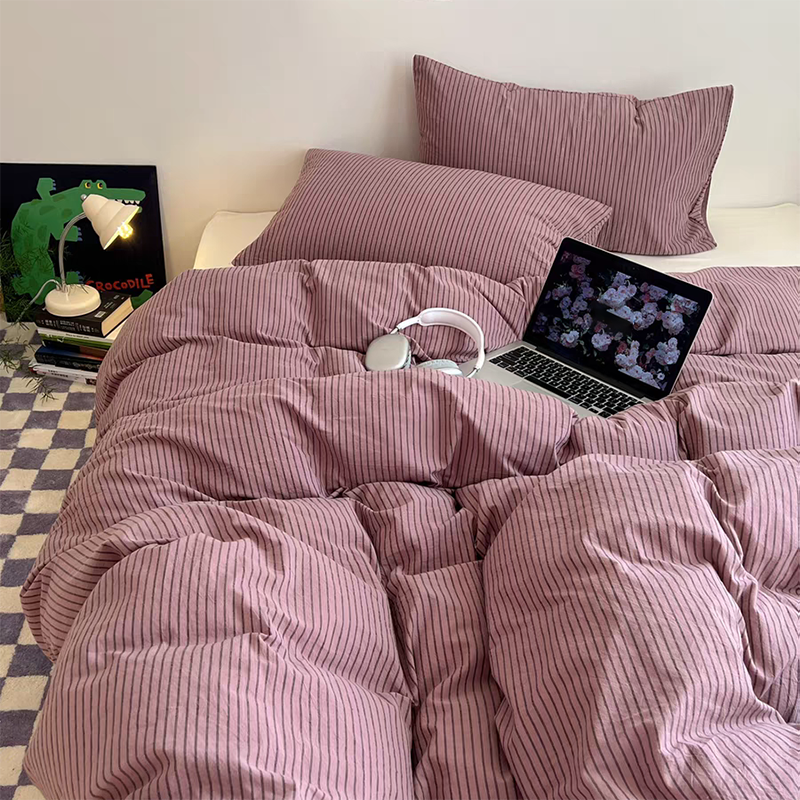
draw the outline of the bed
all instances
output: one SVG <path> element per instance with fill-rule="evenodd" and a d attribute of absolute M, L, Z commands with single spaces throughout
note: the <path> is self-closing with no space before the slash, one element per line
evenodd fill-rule
<path fill-rule="evenodd" d="M 466 798 L 796 800 L 800 790 L 800 207 L 714 210 L 707 223 L 704 205 L 732 103 L 732 87 L 721 86 L 643 102 L 629 96 L 547 92 L 487 82 L 420 57 L 415 59 L 422 162 L 327 150 L 308 150 L 298 182 L 278 215 L 217 213 L 205 229 L 194 264 L 134 313 L 103 363 L 97 384 L 97 444 L 73 485 L 22 592 L 22 605 L 39 646 L 58 664 L 24 765 L 47 797 L 373 798 Z M 488 351 L 520 338 L 563 238 L 656 254 L 634 258 L 712 291 L 715 296 L 672 394 L 660 401 L 581 421 L 560 399 L 430 370 L 365 371 L 368 343 L 428 307 L 456 308 L 480 322 Z M 618 330 L 616 349 L 658 375 L 656 348 L 640 353 L 639 329 L 680 332 L 689 301 L 653 284 L 632 287 L 621 270 L 603 278 L 649 311 Z M 464 361 L 475 355 L 463 332 L 421 325 L 410 338 L 414 358 Z M 574 285 L 558 287 L 559 306 L 593 343 L 587 259 L 573 255 Z M 522 136 L 519 125 L 541 125 L 564 146 L 540 147 L 541 135 Z M 610 158 L 576 158 L 570 144 L 584 156 L 612 147 Z"/>

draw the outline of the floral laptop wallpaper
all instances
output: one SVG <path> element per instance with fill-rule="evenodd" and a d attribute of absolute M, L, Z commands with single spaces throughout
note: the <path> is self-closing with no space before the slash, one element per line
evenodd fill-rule
<path fill-rule="evenodd" d="M 697 302 L 660 286 L 655 282 L 638 282 L 631 276 L 613 266 L 592 263 L 590 259 L 565 251 L 561 256 L 555 283 L 540 300 L 532 327 L 533 332 L 544 336 L 556 351 L 573 360 L 609 374 L 615 371 L 658 389 L 668 389 L 680 365 L 681 357 L 691 345 L 704 311 Z"/>

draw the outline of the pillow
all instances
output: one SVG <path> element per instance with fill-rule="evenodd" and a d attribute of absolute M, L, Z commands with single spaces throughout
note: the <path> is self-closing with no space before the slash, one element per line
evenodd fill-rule
<path fill-rule="evenodd" d="M 387 158 L 324 150 L 309 150 L 300 177 L 284 205 L 257 240 L 235 257 L 234 265 L 253 265 L 288 259 L 339 259 L 444 266 L 472 271 L 505 282 L 524 274 L 542 273 L 550 267 L 561 239 L 568 236 L 592 243 L 612 211 L 601 203 L 551 188 L 496 175 Z"/>
<path fill-rule="evenodd" d="M 627 95 L 530 89 L 475 77 L 419 55 L 414 58 L 414 74 L 421 143 L 421 159 L 428 163 L 488 171 L 551 186 L 596 199 L 613 208 L 612 218 L 597 241 L 605 249 L 635 254 L 672 255 L 695 253 L 713 248 L 716 244 L 705 219 L 711 175 L 725 135 L 733 97 L 733 86 L 713 87 L 646 101 Z"/>

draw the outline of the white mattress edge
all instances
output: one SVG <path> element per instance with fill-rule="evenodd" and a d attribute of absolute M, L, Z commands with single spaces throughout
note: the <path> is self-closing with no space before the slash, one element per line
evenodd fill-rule
<path fill-rule="evenodd" d="M 748 208 L 713 208 L 708 210 L 709 225 L 717 241 L 717 247 L 707 252 L 682 256 L 648 256 L 620 253 L 624 257 L 662 271 L 687 272 L 713 266 L 800 266 L 800 205 L 793 203 L 784 203 L 773 206 Z M 239 252 L 258 237 L 277 211 L 243 212 L 220 210 L 213 215 L 205 227 L 198 246 L 193 269 L 228 267 Z"/>

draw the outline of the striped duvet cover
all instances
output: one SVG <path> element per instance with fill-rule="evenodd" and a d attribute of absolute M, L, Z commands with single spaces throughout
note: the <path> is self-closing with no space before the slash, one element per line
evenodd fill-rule
<path fill-rule="evenodd" d="M 531 274 L 507 284 L 461 270 L 369 263 L 318 261 L 185 273 L 133 316 L 103 365 L 98 393 L 98 439 L 24 588 L 23 605 L 37 640 L 58 666 L 24 766 L 48 797 L 229 798 L 797 798 L 800 787 L 800 271 L 789 269 L 710 269 L 689 277 L 715 292 L 715 302 L 673 396 L 609 419 L 577 419 L 556 399 L 425 371 L 367 375 L 361 358 L 370 340 L 428 305 L 459 307 L 483 324 L 489 349 L 519 337 L 543 277 Z M 423 357 L 470 358 L 469 342 L 455 330 L 415 328 L 414 352 Z"/>

